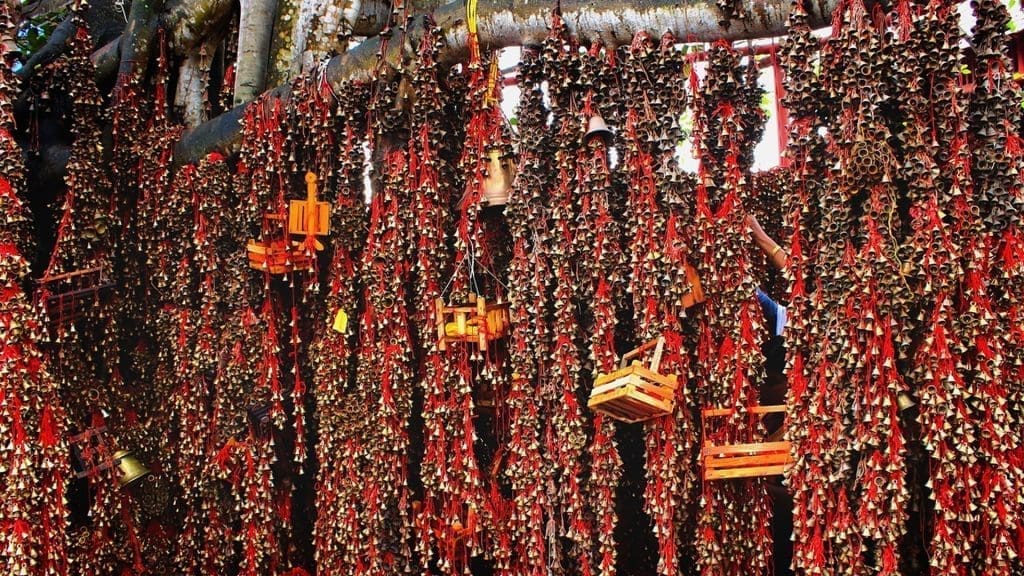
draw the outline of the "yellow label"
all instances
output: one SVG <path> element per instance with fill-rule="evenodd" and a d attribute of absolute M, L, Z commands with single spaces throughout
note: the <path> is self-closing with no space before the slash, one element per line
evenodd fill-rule
<path fill-rule="evenodd" d="M 345 333 L 347 329 L 348 317 L 344 310 L 339 310 L 336 314 L 334 320 L 332 328 L 336 331 L 340 333 Z"/>

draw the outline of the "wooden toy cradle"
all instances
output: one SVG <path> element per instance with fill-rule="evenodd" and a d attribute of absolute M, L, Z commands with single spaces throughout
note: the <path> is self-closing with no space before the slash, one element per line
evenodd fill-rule
<path fill-rule="evenodd" d="M 589 408 L 620 421 L 631 423 L 643 421 L 671 414 L 675 404 L 674 397 L 678 379 L 677 375 L 663 375 L 658 372 L 664 344 L 664 337 L 658 337 L 623 355 L 620 368 L 608 374 L 600 374 L 595 380 L 588 404 Z M 645 367 L 636 357 L 653 348 L 653 352 L 649 367 Z"/>
<path fill-rule="evenodd" d="M 247 245 L 247 250 L 250 267 L 276 275 L 283 274 L 297 270 L 305 270 L 312 267 L 315 251 L 323 250 L 325 246 L 315 237 L 329 234 L 330 203 L 317 200 L 316 176 L 312 173 L 307 173 L 305 179 L 307 186 L 307 200 L 294 200 L 290 202 L 287 218 L 284 214 L 270 213 L 264 215 L 262 223 L 260 240 L 250 239 Z M 289 235 L 305 236 L 306 242 L 301 242 L 290 240 Z"/>
<path fill-rule="evenodd" d="M 487 304 L 485 297 L 470 293 L 468 303 L 447 305 L 441 297 L 435 300 L 435 313 L 439 350 L 446 350 L 449 343 L 461 342 L 476 343 L 480 351 L 486 351 L 490 343 L 507 335 L 510 324 L 509 303 L 500 303 Z"/>
<path fill-rule="evenodd" d="M 285 219 L 283 215 L 277 214 L 264 214 L 260 240 L 250 239 L 247 246 L 248 256 L 250 267 L 276 275 L 283 274 L 296 270 L 304 270 L 310 267 L 312 259 L 305 248 L 301 243 L 289 239 L 285 232 Z"/>

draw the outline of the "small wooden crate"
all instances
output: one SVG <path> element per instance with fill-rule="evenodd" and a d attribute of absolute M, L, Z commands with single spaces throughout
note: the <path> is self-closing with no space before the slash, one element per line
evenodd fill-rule
<path fill-rule="evenodd" d="M 696 270 L 689 264 L 685 264 L 684 270 L 686 279 L 689 284 L 689 290 L 681 299 L 681 304 L 684 309 L 704 302 L 706 297 L 701 284 L 700 278 Z"/>
<path fill-rule="evenodd" d="M 625 354 L 620 368 L 612 373 L 599 375 L 596 379 L 588 403 L 589 408 L 623 422 L 632 423 L 643 421 L 671 414 L 674 408 L 674 396 L 677 385 L 677 375 L 663 375 L 658 373 L 665 338 L 659 337 Z M 632 360 L 652 347 L 654 351 L 649 368 L 642 365 L 639 360 Z"/>
<path fill-rule="evenodd" d="M 303 271 L 309 268 L 311 259 L 298 243 L 285 240 L 276 240 L 267 242 L 250 240 L 247 246 L 249 263 L 251 268 L 277 275 L 295 271 Z"/>
<path fill-rule="evenodd" d="M 469 302 L 465 304 L 446 305 L 443 299 L 439 298 L 435 301 L 435 312 L 439 350 L 446 350 L 449 343 L 460 342 L 476 343 L 481 351 L 487 350 L 489 342 L 502 338 L 507 334 L 510 326 L 509 303 L 488 304 L 483 296 L 470 293 Z"/>
<path fill-rule="evenodd" d="M 100 266 L 52 276 L 45 276 L 37 281 L 36 297 L 45 309 L 48 321 L 54 325 L 65 325 L 75 321 L 82 317 L 87 309 L 106 301 L 116 285 L 112 282 Z"/>
<path fill-rule="evenodd" d="M 787 441 L 773 441 L 717 445 L 710 441 L 704 440 L 701 457 L 703 468 L 703 476 L 705 480 L 718 480 L 770 476 L 782 474 L 793 461 L 790 451 L 791 443 Z M 735 411 L 731 409 L 704 409 L 701 414 L 706 431 L 710 418 L 731 416 Z M 754 414 L 785 413 L 786 405 L 767 405 L 749 407 L 747 411 Z"/>

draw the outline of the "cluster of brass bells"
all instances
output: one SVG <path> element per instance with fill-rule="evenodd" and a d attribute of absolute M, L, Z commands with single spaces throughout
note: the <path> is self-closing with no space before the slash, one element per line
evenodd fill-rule
<path fill-rule="evenodd" d="M 872 184 L 880 182 L 889 182 L 887 167 L 891 161 L 891 155 L 886 144 L 882 142 L 871 143 L 859 138 L 851 148 L 846 172 L 853 178 L 866 184 Z"/>

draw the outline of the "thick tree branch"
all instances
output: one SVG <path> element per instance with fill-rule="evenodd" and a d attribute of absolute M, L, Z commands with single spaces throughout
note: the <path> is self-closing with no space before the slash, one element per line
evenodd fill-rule
<path fill-rule="evenodd" d="M 73 17 L 69 14 L 52 32 L 46 44 L 31 56 L 15 74 L 24 79 L 31 78 L 36 70 L 55 60 L 66 51 L 69 39 L 75 34 L 76 28 Z"/>
<path fill-rule="evenodd" d="M 639 30 L 658 35 L 671 31 L 679 40 L 695 42 L 770 37 L 784 34 L 790 6 L 789 0 L 757 0 L 749 7 L 753 20 L 720 25 L 720 13 L 712 0 L 640 0 L 562 1 L 561 7 L 563 18 L 571 31 L 583 42 L 600 40 L 610 47 L 627 43 Z M 482 44 L 492 49 L 541 42 L 547 33 L 551 3 L 522 0 L 480 0 L 478 8 L 478 29 Z M 175 149 L 175 163 L 190 163 L 215 150 L 226 153 L 236 152 L 239 144 L 240 124 L 246 105 L 240 106 L 187 132 Z M 347 80 L 371 80 L 386 39 L 376 36 L 367 40 L 347 53 L 334 57 L 327 66 L 328 79 L 337 90 Z M 464 59 L 467 53 L 464 3 L 457 0 L 439 8 L 434 15 L 435 22 L 445 31 L 449 45 L 440 56 L 440 62 L 449 65 Z M 392 70 L 401 66 L 404 46 L 414 44 L 422 29 L 422 17 L 407 31 L 398 30 L 386 41 L 386 58 Z M 826 26 L 838 0 L 821 0 L 811 18 L 811 26 Z M 288 98 L 288 87 L 280 87 L 271 92 L 273 97 Z"/>

